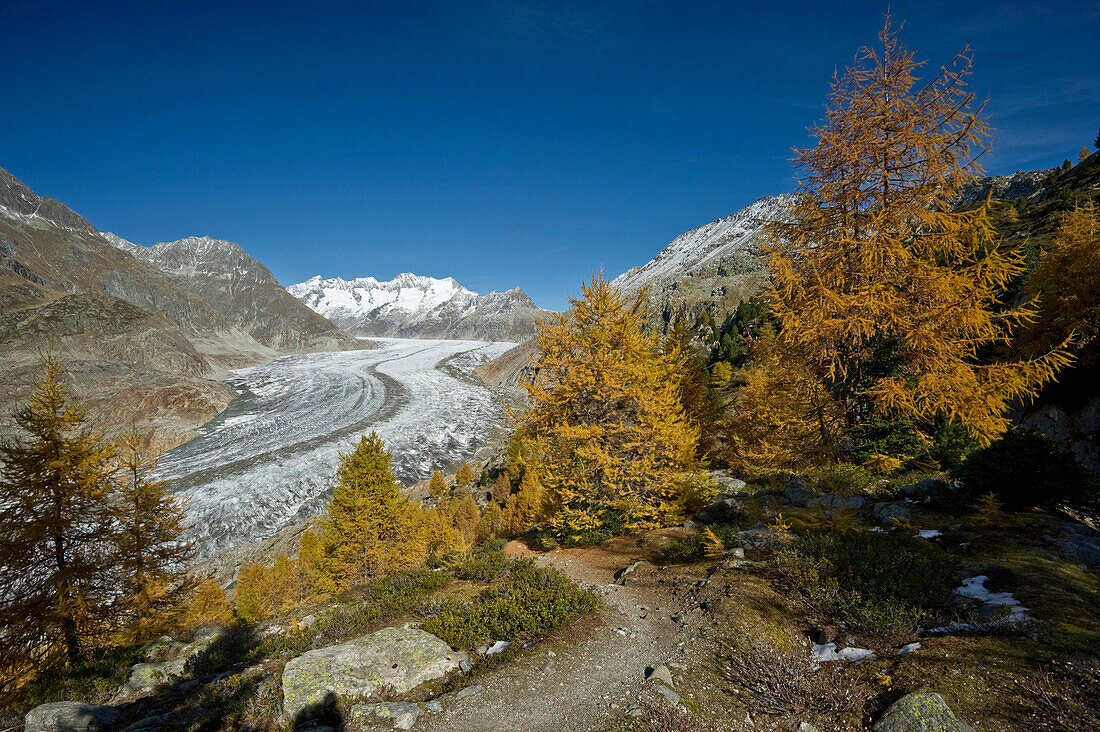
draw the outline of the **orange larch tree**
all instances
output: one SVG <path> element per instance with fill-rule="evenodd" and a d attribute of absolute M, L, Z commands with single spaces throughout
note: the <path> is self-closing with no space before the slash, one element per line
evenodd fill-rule
<path fill-rule="evenodd" d="M 874 411 L 925 421 L 943 417 L 967 428 L 983 443 L 1007 429 L 1006 408 L 1011 401 L 1031 395 L 1069 361 L 1062 347 L 1030 361 L 989 361 L 981 356 L 1008 343 L 1017 327 L 1035 316 L 1034 306 L 1006 307 L 998 299 L 1008 283 L 1023 271 L 1022 254 L 1005 246 L 990 223 L 988 201 L 971 211 L 955 211 L 952 205 L 966 179 L 981 171 L 977 160 L 987 147 L 988 128 L 965 85 L 972 66 L 968 47 L 924 82 L 917 75 L 925 64 L 901 45 L 888 17 L 877 49 L 864 48 L 843 75 L 835 75 L 824 121 L 812 129 L 817 145 L 797 152 L 801 193 L 791 221 L 768 224 L 765 245 L 771 272 L 767 298 L 787 344 L 800 353 L 841 404 L 849 425 L 856 425 Z M 887 349 L 893 366 L 889 373 L 871 373 L 867 367 Z"/>

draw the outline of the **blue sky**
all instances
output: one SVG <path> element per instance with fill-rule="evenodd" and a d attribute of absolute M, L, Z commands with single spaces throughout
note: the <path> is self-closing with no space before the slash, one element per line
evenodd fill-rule
<path fill-rule="evenodd" d="M 807 143 L 806 128 L 820 116 L 830 74 L 878 31 L 886 2 L 602 2 L 511 0 L 476 2 L 55 2 L 47 0 L 0 1 L 0 34 L 5 60 L 0 163 L 41 194 L 57 197 L 100 227 L 142 244 L 204 234 L 238 241 L 288 285 L 314 274 L 389 278 L 401 271 L 453 277 L 479 292 L 520 285 L 542 306 L 556 308 L 599 266 L 612 275 L 646 261 L 680 232 L 732 212 L 761 196 L 792 189 L 791 148 Z M 1100 123 L 1100 2 L 924 2 L 892 2 L 906 44 L 937 65 L 969 42 L 977 59 L 971 88 L 984 99 L 996 137 L 985 167 L 994 173 L 1053 166 L 1093 141 Z"/>

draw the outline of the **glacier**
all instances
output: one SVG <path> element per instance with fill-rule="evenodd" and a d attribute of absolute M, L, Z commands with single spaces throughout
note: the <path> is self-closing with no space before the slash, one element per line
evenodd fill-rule
<path fill-rule="evenodd" d="M 234 371 L 228 381 L 240 394 L 224 411 L 202 427 L 197 437 L 162 456 L 156 476 L 186 499 L 188 518 L 200 558 L 232 546 L 265 538 L 284 526 L 321 513 L 330 495 L 339 458 L 364 433 L 374 429 L 392 452 L 394 472 L 407 485 L 470 456 L 506 423 L 500 391 L 482 384 L 472 371 L 515 345 L 509 342 L 372 338 L 380 347 L 376 350 L 315 353 L 282 357 L 263 365 Z"/>

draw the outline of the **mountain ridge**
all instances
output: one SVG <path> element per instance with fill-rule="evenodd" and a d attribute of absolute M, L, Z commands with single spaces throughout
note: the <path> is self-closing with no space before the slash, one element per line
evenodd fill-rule
<path fill-rule="evenodd" d="M 540 308 L 517 286 L 503 292 L 495 291 L 482 295 L 463 286 L 453 278 L 438 278 L 402 272 L 389 281 L 367 276 L 349 279 L 316 275 L 303 282 L 288 286 L 287 291 L 309 307 L 351 333 L 364 336 L 388 336 L 422 338 L 460 338 L 484 340 L 523 340 L 533 334 L 537 318 L 547 312 Z"/>

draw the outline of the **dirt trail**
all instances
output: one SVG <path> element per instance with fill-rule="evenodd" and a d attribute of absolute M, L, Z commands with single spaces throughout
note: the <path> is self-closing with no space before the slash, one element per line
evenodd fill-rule
<path fill-rule="evenodd" d="M 649 553 L 661 535 L 618 539 L 597 548 L 559 550 L 539 555 L 518 542 L 511 542 L 505 550 L 514 556 L 534 556 L 538 563 L 559 567 L 577 582 L 595 588 L 605 604 L 597 616 L 584 619 L 563 634 L 533 647 L 522 657 L 472 680 L 470 684 L 483 686 L 483 692 L 459 699 L 452 695 L 442 699 L 444 712 L 422 716 L 415 729 L 440 730 L 552 730 L 562 732 L 607 729 L 626 719 L 627 707 L 656 699 L 644 677 L 647 666 L 688 661 L 696 634 L 672 588 L 693 582 L 665 571 L 642 574 L 623 585 L 615 584 L 614 574 Z"/>

